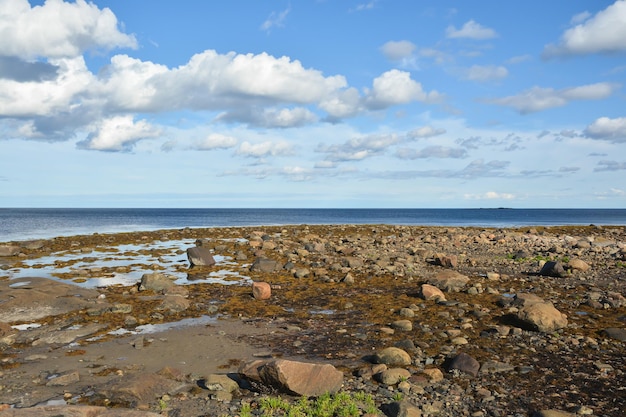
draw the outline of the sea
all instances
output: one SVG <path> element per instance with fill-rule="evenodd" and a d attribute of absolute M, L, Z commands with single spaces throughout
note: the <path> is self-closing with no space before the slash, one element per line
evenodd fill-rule
<path fill-rule="evenodd" d="M 47 208 L 0 208 L 0 242 L 17 241 L 99 233 L 113 233 L 137 231 L 149 231 L 165 229 L 221 227 L 317 224 L 383 224 L 437 226 L 463 226 L 503 228 L 508 227 L 571 225 L 626 225 L 626 209 L 524 209 L 496 208 L 474 209 L 369 209 L 343 208 L 339 209 L 235 208 L 231 209 L 219 208 Z"/>

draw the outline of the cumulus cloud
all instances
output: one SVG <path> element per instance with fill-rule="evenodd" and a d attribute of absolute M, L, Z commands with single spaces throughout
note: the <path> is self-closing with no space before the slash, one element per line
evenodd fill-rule
<path fill-rule="evenodd" d="M 470 20 L 463 25 L 460 29 L 458 29 L 451 25 L 446 30 L 446 37 L 451 39 L 468 38 L 466 39 L 482 40 L 491 39 L 497 37 L 497 33 L 492 29 L 483 26 L 479 24 L 473 20 Z"/>
<path fill-rule="evenodd" d="M 382 53 L 384 54 L 386 58 L 392 61 L 399 61 L 407 58 L 412 56 L 416 48 L 416 46 L 410 41 L 403 40 L 401 41 L 390 41 L 384 44 L 381 48 Z"/>
<path fill-rule="evenodd" d="M 521 114 L 526 114 L 546 110 L 551 108 L 564 106 L 574 100 L 599 100 L 611 96 L 614 92 L 620 88 L 619 84 L 603 82 L 599 83 L 561 89 L 534 87 L 517 95 L 495 99 L 487 100 L 490 103 L 513 108 Z"/>
<path fill-rule="evenodd" d="M 375 110 L 382 109 L 393 105 L 404 104 L 414 101 L 429 102 L 436 102 L 441 99 L 441 95 L 437 91 L 426 92 L 423 90 L 422 85 L 411 78 L 408 72 L 393 69 L 374 79 L 372 88 L 368 93 L 365 102 L 368 108 Z"/>
<path fill-rule="evenodd" d="M 322 100 L 318 106 L 329 114 L 329 121 L 335 121 L 354 116 L 363 110 L 362 99 L 357 89 L 355 88 L 348 88 L 348 89 L 337 92 Z"/>
<path fill-rule="evenodd" d="M 119 32 L 117 18 L 109 8 L 99 9 L 95 4 L 80 0 L 71 3 L 58 0 L 46 0 L 43 5 L 31 7 L 28 0 L 0 0 L 0 34 L 0 55 L 20 57 L 28 59 L 37 57 L 58 58 L 66 58 L 77 57 L 87 50 L 98 49 L 110 49 L 120 47 L 137 48 L 135 36 Z"/>
<path fill-rule="evenodd" d="M 285 141 L 277 142 L 267 141 L 265 142 L 253 144 L 245 140 L 239 147 L 236 152 L 237 155 L 254 158 L 263 158 L 269 156 L 286 156 L 294 154 L 292 145 Z"/>
<path fill-rule="evenodd" d="M 467 150 L 462 148 L 454 148 L 439 146 L 432 146 L 419 150 L 404 148 L 400 149 L 396 152 L 396 156 L 401 159 L 407 159 L 412 160 L 416 159 L 437 158 L 465 158 L 467 155 Z"/>
<path fill-rule="evenodd" d="M 396 134 L 387 134 L 385 135 L 371 135 L 352 139 L 342 144 L 327 146 L 320 145 L 315 151 L 327 154 L 327 160 L 332 161 L 356 161 L 361 160 L 384 153 L 389 147 L 398 143 L 400 139 Z"/>
<path fill-rule="evenodd" d="M 626 143 L 626 117 L 616 118 L 612 119 L 607 117 L 602 117 L 597 119 L 584 130 L 584 136 L 595 139 L 605 140 L 616 143 Z"/>
<path fill-rule="evenodd" d="M 93 82 L 94 78 L 87 69 L 83 57 L 53 60 L 50 63 L 56 68 L 56 76 L 46 77 L 42 80 L 30 80 L 22 81 L 4 78 L 0 79 L 0 116 L 9 117 L 47 116 L 62 112 L 66 112 L 72 108 Z"/>
<path fill-rule="evenodd" d="M 305 108 L 300 107 L 294 108 L 284 108 L 280 109 L 274 108 L 268 108 L 236 109 L 220 115 L 217 119 L 223 121 L 228 121 L 241 122 L 256 126 L 270 128 L 285 128 L 301 126 L 317 122 L 319 118 L 316 114 Z"/>
<path fill-rule="evenodd" d="M 592 17 L 588 14 L 580 14 L 574 17 L 572 21 L 575 26 L 565 31 L 557 44 L 550 44 L 545 47 L 543 54 L 544 59 L 562 55 L 579 55 L 599 53 L 608 53 L 626 50 L 626 0 L 619 0 L 599 12 Z"/>
<path fill-rule="evenodd" d="M 231 136 L 226 135 L 217 133 L 212 133 L 202 140 L 197 142 L 193 145 L 193 149 L 200 150 L 209 150 L 224 149 L 233 148 L 237 145 L 238 141 L 237 139 Z"/>
<path fill-rule="evenodd" d="M 426 126 L 412 130 L 407 133 L 407 138 L 412 139 L 416 139 L 427 138 L 441 135 L 446 133 L 446 129 L 440 128 L 434 128 L 431 126 Z"/>
<path fill-rule="evenodd" d="M 468 68 L 464 71 L 464 78 L 471 81 L 485 82 L 490 81 L 499 80 L 508 77 L 508 70 L 503 66 L 487 66 L 473 65 L 472 67 Z"/>
<path fill-rule="evenodd" d="M 132 115 L 118 116 L 103 120 L 97 127 L 95 131 L 89 134 L 85 140 L 78 143 L 79 148 L 86 149 L 104 151 L 129 151 L 140 140 L 157 137 L 161 134 L 161 130 L 151 125 L 145 120 L 134 121 Z"/>

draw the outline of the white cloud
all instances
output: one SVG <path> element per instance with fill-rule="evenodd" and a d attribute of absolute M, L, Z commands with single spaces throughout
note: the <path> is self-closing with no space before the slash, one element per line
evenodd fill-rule
<path fill-rule="evenodd" d="M 467 155 L 467 150 L 462 148 L 454 148 L 439 146 L 431 146 L 420 150 L 405 148 L 400 149 L 396 152 L 396 156 L 401 159 L 413 160 L 417 159 L 438 158 L 465 158 Z"/>
<path fill-rule="evenodd" d="M 446 133 L 446 129 L 440 128 L 434 128 L 431 126 L 425 126 L 420 128 L 412 130 L 407 133 L 407 138 L 412 139 L 427 138 L 436 136 L 441 135 Z"/>
<path fill-rule="evenodd" d="M 118 47 L 137 48 L 137 42 L 133 35 L 128 35 L 119 31 L 117 19 L 109 8 L 100 9 L 94 4 L 81 0 L 71 3 L 58 0 L 46 0 L 42 6 L 31 7 L 27 0 L 0 0 L 0 55 L 24 57 L 28 59 L 36 57 L 59 58 L 77 57 L 87 50 L 98 49 L 110 49 Z"/>
<path fill-rule="evenodd" d="M 382 53 L 384 54 L 386 58 L 392 61 L 399 61 L 411 57 L 417 47 L 410 41 L 403 40 L 401 41 L 390 41 L 384 44 L 381 48 Z"/>
<path fill-rule="evenodd" d="M 411 79 L 410 73 L 393 69 L 374 79 L 372 90 L 368 92 L 366 100 L 367 107 L 374 110 L 380 109 L 399 104 L 405 104 L 413 101 L 430 102 L 435 102 L 440 100 L 441 96 L 438 92 L 432 91 L 428 93 L 424 91 L 421 84 Z"/>
<path fill-rule="evenodd" d="M 617 143 L 626 143 L 626 117 L 612 119 L 607 117 L 602 117 L 597 119 L 584 130 L 585 136 L 595 139 L 605 140 Z"/>
<path fill-rule="evenodd" d="M 21 82 L 0 77 L 0 116 L 9 117 L 49 116 L 58 112 L 70 112 L 82 93 L 84 93 L 93 82 L 94 78 L 88 70 L 82 57 L 68 59 L 56 59 L 50 61 L 57 69 L 57 76 L 50 79 Z"/>
<path fill-rule="evenodd" d="M 301 126 L 316 122 L 318 119 L 316 115 L 307 109 L 300 107 L 296 108 L 290 109 L 265 109 L 262 114 L 262 119 L 259 124 L 260 125 L 266 127 L 278 127 L 283 128 Z"/>
<path fill-rule="evenodd" d="M 499 80 L 508 77 L 508 71 L 505 67 L 501 66 L 486 66 L 474 65 L 465 71 L 465 79 L 473 81 L 483 82 L 490 81 Z"/>
<path fill-rule="evenodd" d="M 489 191 L 482 194 L 465 194 L 464 197 L 465 199 L 476 200 L 511 200 L 516 198 L 515 194 L 507 193 L 501 193 L 493 191 Z"/>
<path fill-rule="evenodd" d="M 348 88 L 348 89 L 337 92 L 322 100 L 319 105 L 321 109 L 327 112 L 331 119 L 336 120 L 351 117 L 363 110 L 361 96 L 356 88 Z"/>
<path fill-rule="evenodd" d="M 205 150 L 226 149 L 235 147 L 239 141 L 237 139 L 231 136 L 226 135 L 217 133 L 211 133 L 203 140 L 198 142 L 193 145 L 193 149 L 201 150 Z"/>
<path fill-rule="evenodd" d="M 374 134 L 352 139 L 340 145 L 323 146 L 319 145 L 316 151 L 327 154 L 327 160 L 334 161 L 350 161 L 361 160 L 384 153 L 389 147 L 397 144 L 400 140 L 399 136 L 395 134 Z"/>
<path fill-rule="evenodd" d="M 128 151 L 133 147 L 135 143 L 143 139 L 158 137 L 161 133 L 160 129 L 156 128 L 144 120 L 134 121 L 132 115 L 118 116 L 103 120 L 96 128 L 96 130 L 87 136 L 85 140 L 78 143 L 79 148 L 104 151 Z"/>
<path fill-rule="evenodd" d="M 255 158 L 262 158 L 268 156 L 287 156 L 293 154 L 293 150 L 292 145 L 287 142 L 274 142 L 268 141 L 255 144 L 245 141 L 239 147 L 235 153 L 238 155 Z"/>
<path fill-rule="evenodd" d="M 235 108 L 244 105 L 288 103 L 309 104 L 324 100 L 346 86 L 346 79 L 342 76 L 324 77 L 320 71 L 304 68 L 299 61 L 286 57 L 276 58 L 266 53 L 255 54 L 237 54 L 233 52 L 220 54 L 213 50 L 208 50 L 193 56 L 185 65 L 169 70 L 162 66 L 125 57 L 114 57 L 109 71 L 112 75 L 102 81 L 106 91 L 124 100 L 114 103 L 125 108 L 130 105 L 133 111 L 152 111 L 186 109 L 214 109 Z M 138 92 L 140 97 L 132 100 Z"/>
<path fill-rule="evenodd" d="M 472 39 L 477 40 L 484 40 L 493 38 L 497 37 L 497 33 L 493 29 L 487 28 L 479 24 L 472 19 L 464 24 L 462 28 L 457 29 L 453 26 L 449 26 L 446 30 L 446 37 L 451 39 L 464 38 Z"/>
<path fill-rule="evenodd" d="M 370 0 L 369 2 L 365 3 L 361 3 L 357 5 L 354 9 L 350 9 L 354 11 L 359 11 L 370 10 L 374 8 L 377 2 L 377 0 Z"/>
<path fill-rule="evenodd" d="M 570 20 L 570 24 L 571 24 L 575 25 L 583 22 L 588 19 L 592 15 L 588 11 L 584 11 L 573 16 Z"/>
<path fill-rule="evenodd" d="M 603 82 L 587 85 L 556 90 L 551 88 L 534 87 L 517 95 L 490 100 L 487 102 L 513 108 L 522 114 L 526 114 L 541 111 L 552 108 L 564 106 L 573 100 L 597 100 L 607 98 L 615 91 L 621 87 L 617 84 Z"/>
<path fill-rule="evenodd" d="M 528 54 L 524 55 L 515 56 L 510 58 L 506 61 L 506 62 L 510 64 L 519 64 L 528 61 L 532 60 L 532 56 Z"/>
<path fill-rule="evenodd" d="M 272 12 L 268 18 L 264 21 L 260 28 L 265 31 L 269 31 L 272 27 L 284 27 L 284 22 L 287 16 L 290 11 L 290 7 L 286 7 L 288 8 L 280 12 Z"/>
<path fill-rule="evenodd" d="M 547 58 L 560 55 L 576 55 L 600 53 L 608 53 L 626 50 L 626 0 L 619 0 L 614 3 L 587 20 L 565 31 L 556 45 L 552 44 L 547 45 L 544 50 L 543 56 Z M 589 16 L 581 15 L 574 16 L 573 23 L 577 23 L 576 19 Z"/>

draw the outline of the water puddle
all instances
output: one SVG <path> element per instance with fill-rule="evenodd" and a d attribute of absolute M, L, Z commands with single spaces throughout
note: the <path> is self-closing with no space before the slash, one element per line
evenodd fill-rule
<path fill-rule="evenodd" d="M 4 271 L 11 279 L 33 277 L 47 278 L 66 283 L 71 283 L 84 288 L 94 288 L 118 285 L 127 286 L 136 285 L 144 274 L 158 272 L 174 277 L 176 285 L 187 285 L 195 283 L 217 283 L 227 285 L 250 283 L 251 279 L 235 270 L 240 266 L 228 256 L 214 255 L 216 264 L 211 271 L 198 275 L 188 268 L 189 264 L 186 253 L 187 248 L 195 246 L 195 239 L 188 240 L 158 241 L 142 244 L 128 244 L 99 248 L 65 251 L 33 259 L 23 260 L 18 266 Z M 30 285 L 26 282 L 11 284 L 12 288 Z"/>
<path fill-rule="evenodd" d="M 202 316 L 197 318 L 188 318 L 175 322 L 141 325 L 136 327 L 132 330 L 121 328 L 108 333 L 111 335 L 144 335 L 164 332 L 169 330 L 200 325 L 205 325 L 215 323 L 219 317 L 215 316 Z"/>

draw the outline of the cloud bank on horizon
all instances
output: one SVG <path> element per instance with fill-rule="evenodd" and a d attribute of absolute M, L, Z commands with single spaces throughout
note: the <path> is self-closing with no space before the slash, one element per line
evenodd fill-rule
<path fill-rule="evenodd" d="M 503 4 L 478 1 L 391 2 L 382 0 L 337 2 L 259 2 L 248 0 L 185 3 L 136 1 L 0 0 L 0 207 L 50 206 L 261 207 L 626 207 L 626 1 L 516 2 Z"/>

